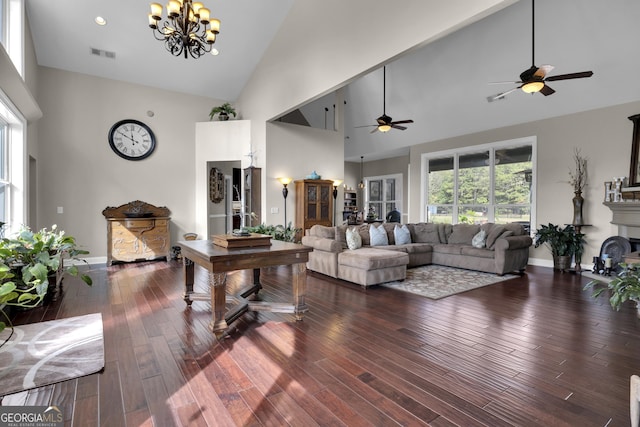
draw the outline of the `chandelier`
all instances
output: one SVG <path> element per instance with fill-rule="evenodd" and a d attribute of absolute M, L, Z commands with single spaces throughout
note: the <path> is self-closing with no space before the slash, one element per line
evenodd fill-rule
<path fill-rule="evenodd" d="M 189 0 L 169 0 L 167 7 L 167 18 L 161 24 L 163 9 L 162 5 L 158 3 L 151 3 L 151 12 L 149 16 L 149 25 L 156 39 L 165 42 L 165 47 L 172 55 L 177 56 L 184 54 L 185 58 L 191 57 L 198 58 L 211 51 L 220 29 L 220 20 L 210 17 L 210 10 L 204 7 L 203 3 Z"/>

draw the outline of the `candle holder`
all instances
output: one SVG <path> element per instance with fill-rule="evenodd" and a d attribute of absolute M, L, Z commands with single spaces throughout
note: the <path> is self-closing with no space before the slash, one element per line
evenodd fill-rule
<path fill-rule="evenodd" d="M 593 259 L 593 266 L 592 273 L 595 274 L 600 274 L 601 269 L 602 271 L 601 261 L 599 257 L 598 256 L 594 256 Z"/>

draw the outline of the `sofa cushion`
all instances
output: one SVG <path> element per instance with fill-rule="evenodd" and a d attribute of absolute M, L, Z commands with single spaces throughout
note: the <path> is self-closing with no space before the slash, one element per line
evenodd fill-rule
<path fill-rule="evenodd" d="M 350 228 L 346 230 L 346 240 L 348 249 L 353 250 L 358 249 L 362 247 L 362 240 L 360 235 L 356 228 Z"/>
<path fill-rule="evenodd" d="M 363 248 L 357 250 L 341 252 L 338 256 L 338 264 L 349 266 L 365 270 L 372 270 L 390 267 L 402 266 L 408 264 L 409 258 L 407 254 L 403 252 L 374 248 Z"/>
<path fill-rule="evenodd" d="M 376 226 L 376 224 L 371 224 L 369 228 L 370 242 L 370 246 L 388 246 L 389 244 L 387 233 L 385 229 L 382 224 Z"/>
<path fill-rule="evenodd" d="M 494 224 L 488 232 L 486 242 L 486 247 L 490 249 L 494 246 L 496 240 L 505 230 L 504 225 L 500 224 Z"/>
<path fill-rule="evenodd" d="M 433 252 L 436 252 L 446 254 L 450 254 L 459 255 L 461 252 L 461 248 L 465 245 L 455 244 L 439 244 L 433 246 Z"/>
<path fill-rule="evenodd" d="M 419 243 L 430 243 L 435 244 L 444 242 L 440 240 L 440 234 L 438 229 L 441 224 L 425 223 L 416 223 L 418 224 L 413 224 L 408 227 L 411 234 L 411 238 L 412 242 Z"/>
<path fill-rule="evenodd" d="M 448 243 L 448 239 L 451 234 L 452 234 L 453 226 L 450 224 L 438 224 L 438 229 L 440 241 L 440 243 Z"/>
<path fill-rule="evenodd" d="M 409 230 L 406 225 L 399 226 L 395 224 L 394 231 L 394 241 L 395 245 L 402 245 L 411 243 L 411 235 Z"/>
<path fill-rule="evenodd" d="M 476 257 L 487 258 L 494 258 L 496 252 L 488 249 L 480 248 L 473 247 L 463 246 L 461 248 L 461 255 L 467 255 Z"/>
<path fill-rule="evenodd" d="M 363 246 L 369 246 L 370 244 L 369 224 L 364 224 L 355 226 L 361 237 Z"/>
<path fill-rule="evenodd" d="M 473 237 L 479 232 L 481 226 L 474 224 L 455 224 L 452 231 L 451 235 L 448 237 L 447 242 L 449 244 L 464 244 L 471 245 Z"/>
<path fill-rule="evenodd" d="M 342 246 L 342 247 L 346 249 L 348 247 L 346 237 L 346 231 L 349 227 L 347 225 L 343 225 L 341 226 L 336 226 L 335 229 L 335 240 L 339 242 Z"/>
<path fill-rule="evenodd" d="M 513 232 L 513 234 L 511 235 L 517 236 L 526 234 L 525 230 L 523 225 L 519 223 L 506 223 L 508 224 L 504 224 L 505 229 Z"/>

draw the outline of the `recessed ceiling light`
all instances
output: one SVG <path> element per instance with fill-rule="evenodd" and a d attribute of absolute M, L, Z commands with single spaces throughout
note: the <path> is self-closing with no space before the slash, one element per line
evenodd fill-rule
<path fill-rule="evenodd" d="M 107 25 L 105 24 L 107 23 L 106 19 L 100 16 L 97 16 L 95 19 L 96 24 L 97 24 L 101 26 Z"/>
<path fill-rule="evenodd" d="M 220 53 L 219 52 L 217 49 L 213 48 L 211 51 L 211 55 L 216 56 Z"/>

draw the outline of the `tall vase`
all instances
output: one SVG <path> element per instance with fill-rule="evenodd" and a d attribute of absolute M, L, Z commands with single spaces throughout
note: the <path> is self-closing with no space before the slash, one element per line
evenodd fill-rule
<path fill-rule="evenodd" d="M 573 200 L 572 198 L 573 206 L 573 218 L 572 225 L 584 225 L 583 216 L 583 211 L 582 213 L 584 201 L 580 191 L 576 191 Z"/>

